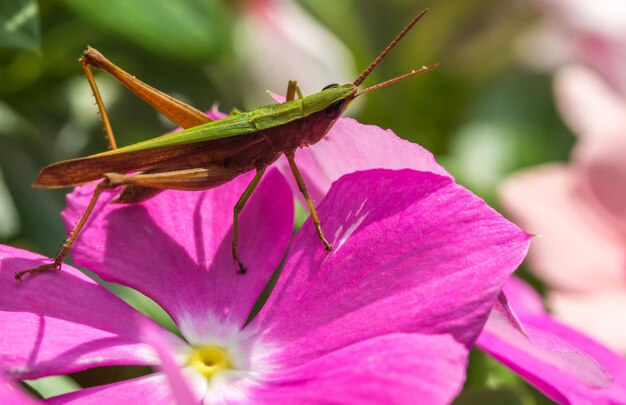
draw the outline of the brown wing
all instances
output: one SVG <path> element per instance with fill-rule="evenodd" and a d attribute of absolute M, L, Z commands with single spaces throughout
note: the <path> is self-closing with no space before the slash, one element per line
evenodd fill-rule
<path fill-rule="evenodd" d="M 157 168 L 161 171 L 168 171 L 209 165 L 214 166 L 222 164 L 230 157 L 264 140 L 263 138 L 252 134 L 238 136 L 144 150 L 101 156 L 92 156 L 64 161 L 52 164 L 42 169 L 32 186 L 42 188 L 60 188 L 74 186 L 102 178 L 105 173 L 119 173 L 140 172 Z"/>

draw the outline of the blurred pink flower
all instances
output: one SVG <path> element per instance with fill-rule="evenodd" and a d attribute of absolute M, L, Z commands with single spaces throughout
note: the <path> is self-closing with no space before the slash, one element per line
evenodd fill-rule
<path fill-rule="evenodd" d="M 542 14 L 544 20 L 522 38 L 521 56 L 529 65 L 552 70 L 562 65 L 572 63 L 584 64 L 592 68 L 622 93 L 626 95 L 626 23 L 626 3 L 622 1 L 608 0 L 587 1 L 583 0 L 531 0 Z"/>
<path fill-rule="evenodd" d="M 357 75 L 353 58 L 348 48 L 330 31 L 315 19 L 294 0 L 241 0 L 244 11 L 237 25 L 235 41 L 235 49 L 244 66 L 250 71 L 248 76 L 256 90 L 249 93 L 262 94 L 269 89 L 286 89 L 288 80 L 297 80 L 304 94 L 309 94 L 320 91 L 327 84 L 352 82 Z"/>
<path fill-rule="evenodd" d="M 278 170 L 269 171 L 243 213 L 240 243 L 242 258 L 250 266 L 247 276 L 238 275 L 230 254 L 232 206 L 250 178 L 249 174 L 216 189 L 197 193 L 166 191 L 146 203 L 131 206 L 107 205 L 114 192 L 100 202 L 72 253 L 75 262 L 90 269 L 106 280 L 135 288 L 161 305 L 173 318 L 185 340 L 159 327 L 69 265 L 59 273 L 40 274 L 18 284 L 13 278 L 14 272 L 47 260 L 32 253 L 8 247 L 0 247 L 0 319 L 6 330 L 0 336 L 0 367 L 13 381 L 74 372 L 95 366 L 128 364 L 157 365 L 164 371 L 114 384 L 85 389 L 48 400 L 53 403 L 84 402 L 170 403 L 174 399 L 203 398 L 205 403 L 219 402 L 292 403 L 334 401 L 340 403 L 406 403 L 418 398 L 427 403 L 449 403 L 462 388 L 469 348 L 477 337 L 503 285 L 525 255 L 529 237 L 447 176 L 426 171 L 377 169 L 344 175 L 326 190 L 318 212 L 336 249 L 325 254 L 309 220 L 294 236 L 276 287 L 259 313 L 250 323 L 245 323 L 252 308 L 287 248 L 293 220 L 292 194 Z M 69 195 L 64 217 L 70 225 L 88 203 L 92 186 L 82 186 Z M 345 132 L 363 131 L 365 139 L 385 143 L 384 131 L 348 120 L 343 123 Z M 415 158 L 443 174 L 427 151 Z"/>
<path fill-rule="evenodd" d="M 512 217 L 526 229 L 543 236 L 535 240 L 529 255 L 530 269 L 551 287 L 547 297 L 549 306 L 562 321 L 588 333 L 622 353 L 626 353 L 626 239 L 626 124 L 626 98 L 591 71 L 582 67 L 567 67 L 557 74 L 555 86 L 557 101 L 563 117 L 579 138 L 573 153 L 571 164 L 552 164 L 522 172 L 511 177 L 503 186 L 501 192 L 503 204 Z"/>

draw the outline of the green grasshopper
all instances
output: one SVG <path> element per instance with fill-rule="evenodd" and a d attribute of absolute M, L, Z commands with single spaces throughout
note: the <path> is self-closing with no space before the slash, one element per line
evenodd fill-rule
<path fill-rule="evenodd" d="M 268 166 L 285 154 L 300 191 L 306 201 L 318 235 L 326 251 L 330 251 L 332 246 L 325 237 L 316 211 L 295 161 L 295 149 L 319 142 L 356 97 L 427 71 L 438 65 L 434 64 L 361 90 L 357 89 L 372 71 L 400 41 L 428 10 L 424 10 L 415 17 L 371 64 L 351 83 L 342 85 L 332 84 L 316 93 L 304 98 L 295 81 L 289 81 L 285 102 L 261 107 L 214 121 L 198 110 L 145 84 L 115 65 L 90 46 L 79 60 L 96 99 L 110 147 L 108 151 L 86 157 L 57 162 L 43 168 L 32 186 L 40 188 L 63 188 L 100 180 L 85 211 L 51 263 L 16 273 L 15 277 L 19 280 L 25 275 L 60 268 L 71 247 L 80 233 L 104 190 L 124 187 L 114 203 L 140 203 L 167 189 L 194 191 L 217 187 L 248 171 L 256 170 L 256 174 L 234 207 L 233 222 L 232 256 L 242 274 L 247 271 L 237 252 L 239 215 L 260 181 Z M 127 146 L 118 148 L 101 96 L 91 71 L 91 67 L 106 71 L 183 130 Z"/>

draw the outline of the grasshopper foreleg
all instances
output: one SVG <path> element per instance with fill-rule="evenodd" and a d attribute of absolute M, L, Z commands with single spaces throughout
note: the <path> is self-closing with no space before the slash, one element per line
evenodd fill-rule
<path fill-rule="evenodd" d="M 297 86 L 297 81 L 293 80 L 288 81 L 288 85 L 286 97 L 286 101 L 291 101 L 295 99 L 296 93 L 298 97 L 300 99 L 304 98 L 303 97 L 303 95 L 298 85 Z"/>
<path fill-rule="evenodd" d="M 297 183 L 300 191 L 304 197 L 310 211 L 317 233 L 323 244 L 326 251 L 332 250 L 332 244 L 328 242 L 323 233 L 318 215 L 308 193 L 305 182 L 295 162 L 295 150 L 284 152 L 292 172 Z"/>
<path fill-rule="evenodd" d="M 239 257 L 237 251 L 239 224 L 239 215 L 247 202 L 258 185 L 262 177 L 266 170 L 266 168 L 262 168 L 257 170 L 256 175 L 247 187 L 235 206 L 233 212 L 233 227 L 232 250 L 232 254 L 233 258 L 237 263 L 239 267 L 239 274 L 245 274 L 247 269 Z"/>
<path fill-rule="evenodd" d="M 323 233 L 319 219 L 314 206 L 309 196 L 306 184 L 295 162 L 295 150 L 285 152 L 285 155 L 289 163 L 289 165 L 297 183 L 300 191 L 303 195 L 307 204 L 318 235 L 322 242 L 326 251 L 330 251 L 333 246 L 328 242 Z M 294 100 L 296 93 L 300 99 L 303 97 L 300 89 L 296 81 L 290 80 L 287 87 L 286 101 Z"/>
<path fill-rule="evenodd" d="M 92 197 L 86 209 L 73 230 L 63 244 L 57 255 L 53 258 L 51 263 L 39 266 L 35 268 L 18 272 L 15 275 L 15 279 L 20 280 L 26 274 L 32 274 L 46 271 L 54 269 L 60 270 L 62 264 L 75 240 L 76 240 L 96 205 L 97 202 L 103 191 L 112 187 L 107 178 L 105 179 L 96 186 Z"/>

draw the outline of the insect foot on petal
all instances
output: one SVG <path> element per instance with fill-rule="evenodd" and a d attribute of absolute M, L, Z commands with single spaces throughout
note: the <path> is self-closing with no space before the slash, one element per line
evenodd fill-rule
<path fill-rule="evenodd" d="M 27 274 L 34 274 L 47 271 L 50 270 L 60 270 L 61 266 L 61 264 L 56 262 L 52 262 L 54 263 L 45 264 L 32 269 L 21 271 L 15 273 L 15 279 L 21 281 L 23 276 Z"/>

